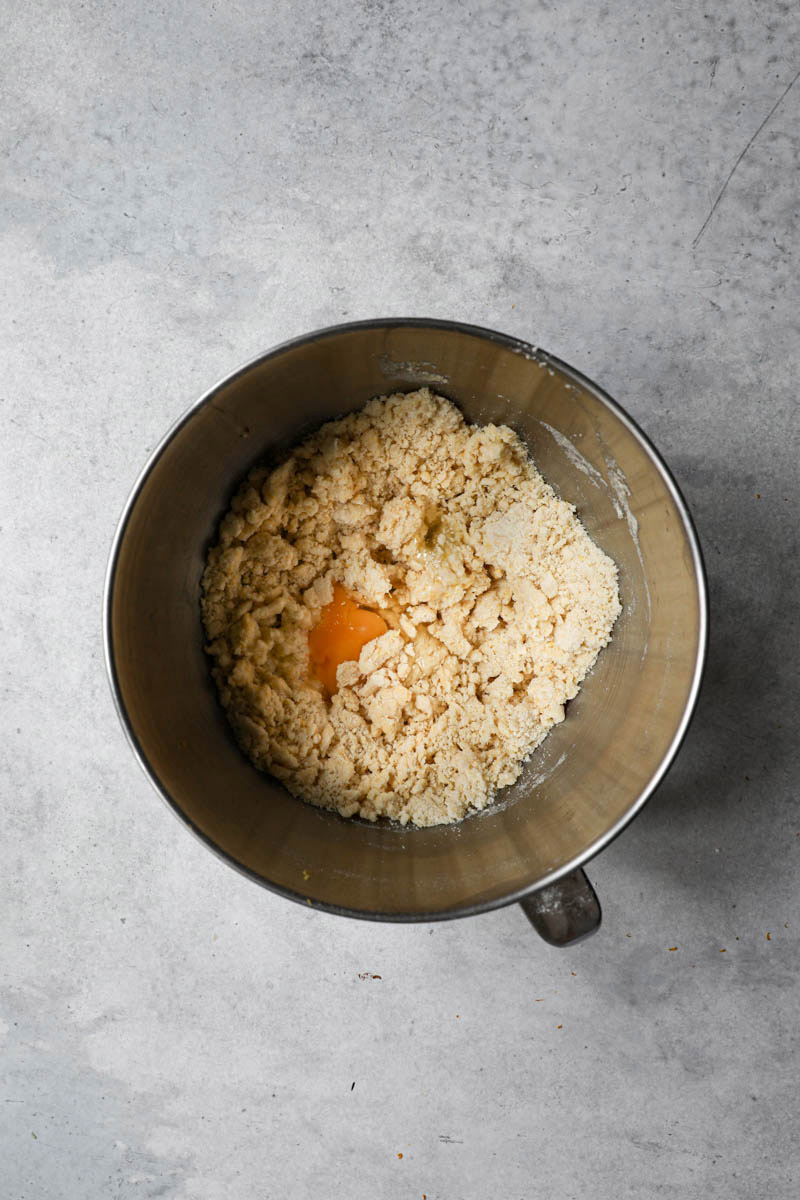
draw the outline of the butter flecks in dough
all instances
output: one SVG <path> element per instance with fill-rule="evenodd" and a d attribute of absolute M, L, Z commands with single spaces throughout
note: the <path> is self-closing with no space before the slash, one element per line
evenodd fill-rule
<path fill-rule="evenodd" d="M 591 541 L 571 506 L 558 498 L 538 473 L 519 438 L 507 427 L 467 425 L 455 405 L 424 390 L 372 400 L 363 410 L 327 424 L 295 449 L 277 469 L 254 468 L 234 499 L 203 573 L 202 612 L 220 698 L 243 749 L 258 766 L 281 779 L 292 793 L 311 803 L 372 820 L 383 816 L 424 826 L 453 821 L 490 803 L 496 791 L 517 779 L 523 762 L 563 713 L 608 637 L 620 610 L 615 564 Z M 307 637 L 332 595 L 334 580 L 383 616 L 390 630 L 364 647 L 358 660 L 338 666 L 336 694 L 328 702 L 309 669 Z"/>

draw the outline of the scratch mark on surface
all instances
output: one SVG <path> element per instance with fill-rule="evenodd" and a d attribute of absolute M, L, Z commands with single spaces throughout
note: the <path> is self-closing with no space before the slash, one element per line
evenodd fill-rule
<path fill-rule="evenodd" d="M 744 147 L 724 182 L 704 222 L 692 243 L 692 248 L 696 248 L 705 232 L 730 183 L 733 176 L 749 150 L 773 116 L 781 104 L 800 77 L 800 69 L 788 84 L 766 116 Z"/>

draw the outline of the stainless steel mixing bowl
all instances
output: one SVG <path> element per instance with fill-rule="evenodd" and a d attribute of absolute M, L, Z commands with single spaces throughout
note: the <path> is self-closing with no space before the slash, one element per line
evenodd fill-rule
<path fill-rule="evenodd" d="M 396 921 L 421 921 L 462 916 L 521 900 L 541 933 L 561 945 L 599 924 L 599 908 L 579 866 L 608 843 L 642 807 L 665 773 L 685 733 L 698 692 L 706 648 L 707 598 L 700 550 L 686 507 L 665 464 L 624 411 L 591 382 L 551 356 L 511 337 L 466 325 L 414 319 L 360 322 L 315 332 L 265 353 L 212 388 L 170 429 L 139 477 L 121 519 L 109 562 L 105 602 L 105 646 L 113 693 L 127 736 L 152 783 L 181 819 L 226 861 L 263 885 L 293 900 L 349 916 Z M 524 438 L 543 476 L 576 508 L 589 533 L 618 564 L 623 610 L 612 639 L 558 726 L 495 806 L 456 825 L 422 829 L 349 821 L 296 800 L 277 781 L 253 768 L 238 750 L 216 697 L 202 645 L 198 588 L 206 551 L 236 486 L 252 463 L 295 442 L 321 422 L 359 407 L 373 396 L 424 385 L 456 401 L 470 421 L 508 423 Z"/>

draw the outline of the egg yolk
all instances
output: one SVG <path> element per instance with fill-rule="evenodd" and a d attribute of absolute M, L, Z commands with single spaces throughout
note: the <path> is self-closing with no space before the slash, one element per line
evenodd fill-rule
<path fill-rule="evenodd" d="M 327 695 L 331 696 L 337 689 L 337 668 L 342 662 L 358 660 L 362 647 L 388 630 L 387 624 L 378 614 L 360 607 L 357 601 L 340 585 L 334 584 L 332 601 L 321 610 L 319 621 L 307 636 L 312 670 L 323 686 Z"/>

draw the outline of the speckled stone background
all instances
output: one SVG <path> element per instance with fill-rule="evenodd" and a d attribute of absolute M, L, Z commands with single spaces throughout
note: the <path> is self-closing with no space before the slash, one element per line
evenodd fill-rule
<path fill-rule="evenodd" d="M 798 1084 L 800 814 L 797 801 L 798 217 L 800 11 L 795 3 L 694 4 L 368 1 L 17 3 L 2 0 L 2 543 L 3 773 L 0 1168 L 6 1200 L 277 1200 L 328 1197 L 448 1200 L 679 1197 L 788 1200 L 799 1193 Z M 482 323 L 531 339 L 592 375 L 620 399 L 667 456 L 696 516 L 710 572 L 714 632 L 701 706 L 678 763 L 640 818 L 589 868 L 606 910 L 601 933 L 568 953 L 539 943 L 519 908 L 434 927 L 378 927 L 305 911 L 242 880 L 192 839 L 152 793 L 122 737 L 103 672 L 100 627 L 102 577 L 115 523 L 136 473 L 165 428 L 215 377 L 280 340 L 341 319 L 424 314 Z"/>

